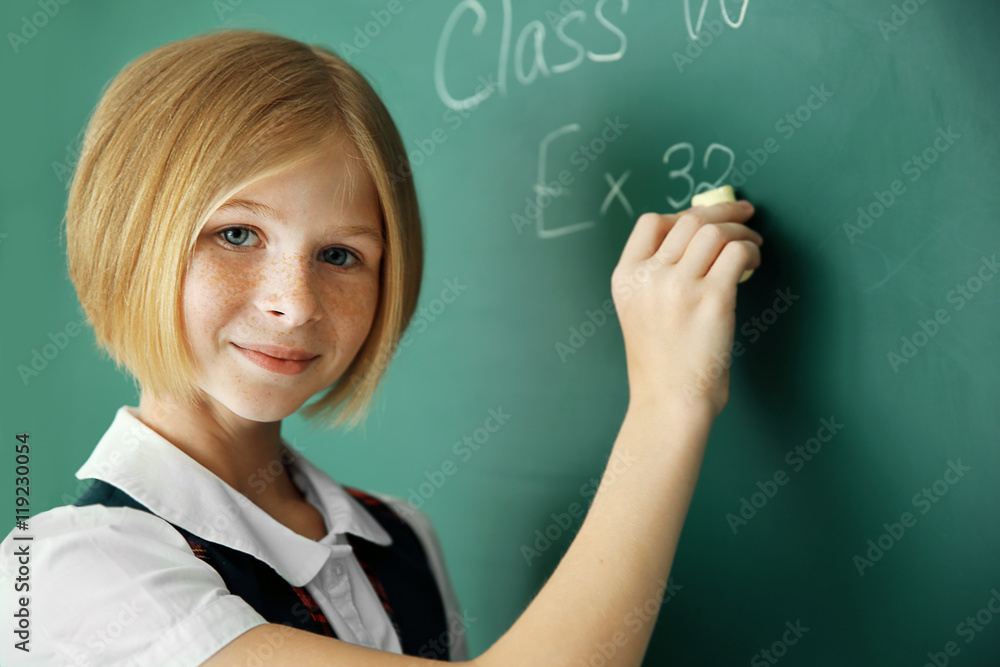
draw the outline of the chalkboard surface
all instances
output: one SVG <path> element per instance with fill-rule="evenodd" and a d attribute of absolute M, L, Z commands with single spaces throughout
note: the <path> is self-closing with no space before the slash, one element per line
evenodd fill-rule
<path fill-rule="evenodd" d="M 647 659 L 647 665 L 996 665 L 1000 659 L 1000 345 L 1000 87 L 1000 5 L 992 1 L 749 1 L 506 0 L 341 2 L 257 0 L 70 3 L 15 1 L 1 9 L 4 155 L 0 185 L 2 470 L 13 470 L 15 433 L 31 433 L 31 513 L 67 503 L 79 490 L 73 476 L 122 404 L 137 405 L 136 389 L 96 349 L 68 278 L 59 230 L 81 130 L 105 83 L 136 56 L 167 42 L 222 26 L 261 28 L 333 47 L 371 79 L 399 124 L 413 164 L 425 223 L 427 261 L 420 307 L 365 429 L 323 436 L 297 417 L 287 420 L 284 436 L 340 482 L 408 498 L 433 517 L 463 609 L 473 656 L 483 651 L 512 624 L 552 572 L 582 520 L 569 511 L 589 503 L 628 402 L 622 335 L 610 299 L 610 275 L 638 215 L 686 207 L 692 194 L 727 182 L 758 207 L 751 225 L 764 235 L 763 264 L 740 288 L 732 372 L 731 400 L 714 428 Z M 0 478 L 0 499 L 12 509 L 14 479 L 9 472 Z M 648 612 L 619 620 L 627 636 Z"/>

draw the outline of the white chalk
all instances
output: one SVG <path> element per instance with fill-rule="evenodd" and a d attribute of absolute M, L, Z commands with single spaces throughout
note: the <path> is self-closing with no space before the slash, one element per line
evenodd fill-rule
<path fill-rule="evenodd" d="M 705 207 L 713 205 L 722 202 L 732 202 L 737 201 L 732 186 L 727 185 L 698 194 L 692 198 L 691 205 Z"/>

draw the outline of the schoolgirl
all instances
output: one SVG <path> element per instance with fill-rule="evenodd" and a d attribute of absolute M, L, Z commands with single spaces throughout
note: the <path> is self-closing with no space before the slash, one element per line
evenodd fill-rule
<path fill-rule="evenodd" d="M 281 437 L 281 420 L 299 411 L 331 428 L 360 423 L 415 309 L 421 282 L 423 247 L 417 200 L 402 141 L 385 107 L 362 76 L 330 50 L 260 31 L 222 30 L 167 44 L 131 62 L 107 87 L 89 123 L 69 197 L 65 227 L 70 275 L 99 345 L 140 384 L 139 406 L 122 406 L 77 477 L 95 482 L 74 504 L 35 515 L 32 653 L 2 643 L 2 665 L 368 665 L 388 667 L 469 660 L 460 610 L 429 518 L 398 498 L 341 486 Z M 617 474 L 602 482 L 581 528 L 558 568 L 512 628 L 470 664 L 493 666 L 601 664 L 639 666 L 653 623 L 624 637 L 617 619 L 663 591 L 710 429 L 728 398 L 728 373 L 704 373 L 732 345 L 736 286 L 743 270 L 759 265 L 761 236 L 744 225 L 753 207 L 729 202 L 681 215 L 641 215 L 611 279 L 625 340 L 630 388 L 630 405 L 609 460 Z M 13 532 L 0 546 L 0 566 L 10 578 L 18 569 Z M 16 604 L 8 586 L 0 595 L 2 617 Z"/>

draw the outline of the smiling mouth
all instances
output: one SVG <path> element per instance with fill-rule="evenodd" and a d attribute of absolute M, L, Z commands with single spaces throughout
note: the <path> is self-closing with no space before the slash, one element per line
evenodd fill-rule
<path fill-rule="evenodd" d="M 280 360 L 305 361 L 313 359 L 320 355 L 310 353 L 304 350 L 285 348 L 278 346 L 262 344 L 248 344 L 240 345 L 233 343 L 236 347 L 244 350 L 253 351 Z"/>
<path fill-rule="evenodd" d="M 271 372 L 286 375 L 296 375 L 306 370 L 320 355 L 317 355 L 303 360 L 285 359 L 280 358 L 255 350 L 244 348 L 233 343 L 233 346 L 237 349 L 249 360 L 256 365 Z"/>

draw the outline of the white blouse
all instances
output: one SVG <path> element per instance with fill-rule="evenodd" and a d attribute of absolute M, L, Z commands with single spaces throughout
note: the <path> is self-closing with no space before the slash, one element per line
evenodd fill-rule
<path fill-rule="evenodd" d="M 266 620 L 241 598 L 230 593 L 216 570 L 193 554 L 187 542 L 167 521 L 205 539 L 250 554 L 273 568 L 288 583 L 308 589 L 340 640 L 399 654 L 401 646 L 385 610 L 354 555 L 344 533 L 350 533 L 382 545 L 391 544 L 391 537 L 345 489 L 284 442 L 290 475 L 307 500 L 321 512 L 329 532 L 318 542 L 293 532 L 139 420 L 136 408 L 123 406 L 87 461 L 76 473 L 78 479 L 97 478 L 117 487 L 160 516 L 130 508 L 95 505 L 58 507 L 29 518 L 27 531 L 14 529 L 0 544 L 0 618 L 6 619 L 0 650 L 0 665 L 189 667 L 201 664 L 235 638 Z M 441 643 L 451 642 L 450 660 L 468 660 L 462 615 L 448 577 L 438 537 L 428 517 L 401 498 L 369 492 L 395 509 L 415 531 L 427 554 L 444 602 L 449 631 Z M 15 649 L 10 624 L 21 597 L 29 596 L 30 653 Z M 19 566 L 17 552 L 29 544 L 30 592 L 14 592 Z M 30 536 L 30 541 L 12 539 Z"/>

